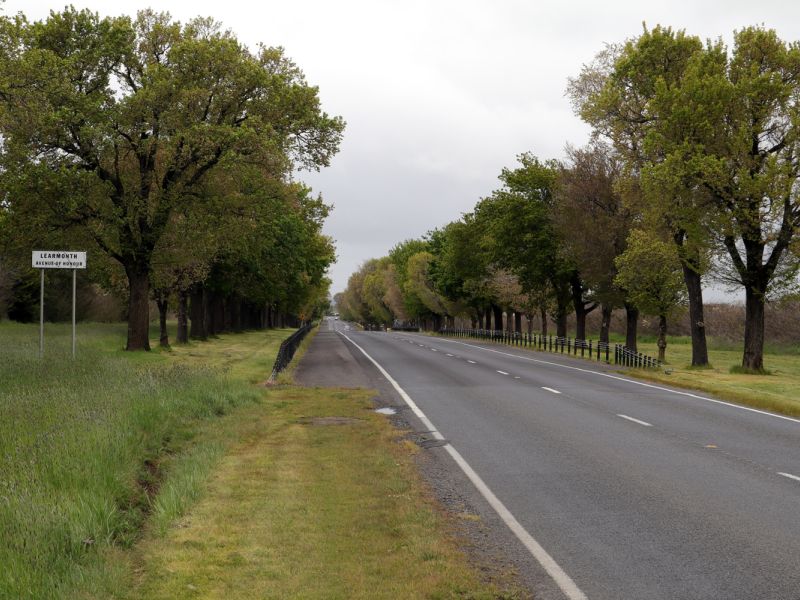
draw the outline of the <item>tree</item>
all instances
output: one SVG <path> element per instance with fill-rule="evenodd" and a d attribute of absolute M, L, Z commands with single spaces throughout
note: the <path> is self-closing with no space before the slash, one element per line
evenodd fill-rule
<path fill-rule="evenodd" d="M 786 44 L 771 30 L 751 26 L 735 33 L 733 49 L 729 57 L 721 43 L 711 45 L 701 54 L 694 56 L 680 87 L 671 94 L 661 93 L 657 96 L 659 111 L 670 116 L 659 129 L 680 127 L 685 131 L 683 143 L 661 147 L 667 158 L 654 175 L 659 180 L 688 179 L 705 193 L 713 214 L 706 222 L 726 251 L 738 280 L 745 290 L 745 329 L 742 365 L 746 371 L 763 372 L 764 324 L 765 303 L 770 293 L 795 280 L 798 264 L 788 252 L 800 224 L 800 43 Z"/>
<path fill-rule="evenodd" d="M 571 80 L 568 89 L 574 108 L 581 118 L 594 127 L 596 135 L 607 137 L 626 162 L 626 176 L 638 191 L 636 183 L 647 167 L 662 164 L 668 151 L 665 146 L 682 145 L 688 130 L 669 120 L 672 127 L 665 126 L 667 114 L 660 109 L 655 96 L 668 96 L 678 89 L 690 63 L 704 48 L 699 38 L 657 26 L 621 46 L 607 46 L 596 58 L 593 64 L 586 65 L 578 77 Z M 693 366 L 708 365 L 702 294 L 703 255 L 709 243 L 706 222 L 705 195 L 691 181 L 681 180 L 669 188 L 649 187 L 650 194 L 632 196 L 639 210 L 654 213 L 658 229 L 666 227 L 678 249 L 684 279 L 688 293 Z M 678 112 L 686 108 L 675 105 Z"/>
<path fill-rule="evenodd" d="M 474 213 L 468 213 L 460 220 L 452 222 L 442 229 L 431 232 L 429 236 L 429 247 L 434 259 L 430 266 L 430 277 L 436 289 L 452 303 L 461 308 L 456 312 L 470 312 L 473 326 L 480 324 L 480 328 L 490 329 L 490 320 L 486 316 L 492 302 L 493 293 L 489 284 L 489 257 L 481 241 L 485 233 L 483 225 L 475 217 Z"/>
<path fill-rule="evenodd" d="M 505 186 L 479 202 L 475 209 L 475 217 L 486 233 L 484 244 L 493 260 L 499 266 L 508 269 L 516 275 L 524 293 L 532 297 L 542 297 L 545 291 L 551 291 L 558 336 L 566 337 L 566 319 L 573 300 L 571 282 L 574 272 L 573 266 L 566 261 L 559 249 L 560 241 L 553 226 L 552 213 L 559 164 L 554 161 L 543 162 L 530 153 L 518 156 L 520 166 L 515 169 L 503 169 L 499 179 Z M 542 308 L 551 303 L 543 301 Z"/>
<path fill-rule="evenodd" d="M 569 163 L 560 170 L 553 214 L 554 223 L 566 255 L 576 266 L 581 278 L 592 291 L 592 298 L 601 304 L 602 318 L 600 341 L 608 344 L 611 313 L 614 307 L 625 305 L 625 292 L 615 285 L 616 268 L 614 259 L 624 251 L 634 217 L 634 211 L 624 203 L 619 187 L 624 166 L 618 154 L 607 144 L 595 140 L 585 148 L 567 148 Z M 632 334 L 634 344 L 627 344 L 635 349 L 635 319 Z"/>
<path fill-rule="evenodd" d="M 658 339 L 659 361 L 665 361 L 667 321 L 686 300 L 686 291 L 679 269 L 679 257 L 675 246 L 640 230 L 635 230 L 630 233 L 626 251 L 615 259 L 618 272 L 615 281 L 620 287 L 626 289 L 631 300 L 645 313 L 659 316 L 659 334 Z"/>
<path fill-rule="evenodd" d="M 429 252 L 423 251 L 410 256 L 407 265 L 407 280 L 404 288 L 407 293 L 419 299 L 433 320 L 433 328 L 436 332 L 442 327 L 441 318 L 453 315 L 453 306 L 440 294 L 434 288 L 434 284 L 431 278 L 431 266 L 435 257 Z"/>
<path fill-rule="evenodd" d="M 196 19 L 182 26 L 167 15 L 143 10 L 133 22 L 128 17 L 101 18 L 96 14 L 69 8 L 40 22 L 28 23 L 23 16 L 0 18 L 0 130 L 5 142 L 2 155 L 3 165 L 17 186 L 36 192 L 79 182 L 88 193 L 79 195 L 36 194 L 59 217 L 58 225 L 77 227 L 88 234 L 100 250 L 120 263 L 127 275 L 129 294 L 128 350 L 148 349 L 149 295 L 153 256 L 175 210 L 183 204 L 202 201 L 194 192 L 209 172 L 237 159 L 263 164 L 279 179 L 296 167 L 316 169 L 327 164 L 338 147 L 344 122 L 320 111 L 317 89 L 307 85 L 300 70 L 278 49 L 263 47 L 253 54 L 210 19 Z"/>

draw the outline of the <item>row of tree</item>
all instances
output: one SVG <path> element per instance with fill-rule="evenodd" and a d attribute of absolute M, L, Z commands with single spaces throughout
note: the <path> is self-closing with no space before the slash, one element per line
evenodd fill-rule
<path fill-rule="evenodd" d="M 540 313 L 543 328 L 549 315 L 556 321 L 557 335 L 566 336 L 566 315 L 576 313 L 576 338 L 584 339 L 586 314 L 599 307 L 603 314 L 600 338 L 607 342 L 611 310 L 624 306 L 628 316 L 627 345 L 636 348 L 636 324 L 639 311 L 660 317 L 660 357 L 666 347 L 667 318 L 681 305 L 689 304 L 693 366 L 708 365 L 701 284 L 710 277 L 745 290 L 744 370 L 763 371 L 764 307 L 769 298 L 794 289 L 799 264 L 795 247 L 800 218 L 800 44 L 782 42 L 774 31 L 753 26 L 734 33 L 733 48 L 658 26 L 625 43 L 607 47 L 570 82 L 567 90 L 577 114 L 594 128 L 593 140 L 586 148 L 568 148 L 566 161 L 542 161 L 530 153 L 519 156 L 519 165 L 500 174 L 501 187 L 477 203 L 472 212 L 421 239 L 400 243 L 387 257 L 366 262 L 336 300 L 345 316 L 361 321 L 386 323 L 411 319 L 435 327 L 457 316 L 469 316 L 474 326 L 502 328 L 502 315 L 519 330 L 521 315 Z"/>
<path fill-rule="evenodd" d="M 145 10 L 134 19 L 125 16 L 101 18 L 95 13 L 68 8 L 36 23 L 20 15 L 0 18 L 0 186 L 1 268 L 16 281 L 30 278 L 30 249 L 48 247 L 89 250 L 90 275 L 95 281 L 127 298 L 128 350 L 149 349 L 149 303 L 155 299 L 161 313 L 162 343 L 166 343 L 166 315 L 170 299 L 177 301 L 178 341 L 186 341 L 189 333 L 201 338 L 222 330 L 279 324 L 287 315 L 306 320 L 327 303 L 329 282 L 324 273 L 334 258 L 332 241 L 320 232 L 329 207 L 291 176 L 298 170 L 326 167 L 340 143 L 344 122 L 321 111 L 317 88 L 308 85 L 298 67 L 277 48 L 261 46 L 253 53 L 213 20 L 199 18 L 182 25 L 166 14 Z"/>

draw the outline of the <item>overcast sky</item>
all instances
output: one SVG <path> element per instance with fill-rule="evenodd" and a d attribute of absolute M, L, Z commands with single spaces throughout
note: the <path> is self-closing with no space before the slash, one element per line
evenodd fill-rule
<path fill-rule="evenodd" d="M 303 69 L 310 83 L 319 86 L 324 109 L 347 120 L 342 148 L 327 170 L 300 176 L 335 207 L 324 229 L 336 242 L 338 261 L 331 269 L 334 292 L 343 290 L 350 274 L 367 258 L 385 255 L 393 245 L 458 218 L 497 186 L 497 176 L 503 166 L 513 166 L 517 155 L 528 150 L 542 158 L 563 158 L 565 144 L 581 145 L 587 141 L 588 129 L 573 113 L 564 93 L 567 81 L 607 43 L 619 42 L 641 33 L 642 23 L 667 25 L 706 38 L 731 39 L 732 30 L 759 23 L 775 29 L 784 40 L 800 41 L 800 3 L 787 0 L 738 1 L 536 1 L 297 0 L 264 2 L 210 1 L 109 2 L 76 0 L 72 5 L 106 14 L 131 14 L 150 5 L 183 21 L 198 15 L 215 17 L 247 44 L 279 45 Z M 40 19 L 64 5 L 36 0 L 6 0 L 3 10 L 8 15 L 22 10 L 29 18 Z"/>

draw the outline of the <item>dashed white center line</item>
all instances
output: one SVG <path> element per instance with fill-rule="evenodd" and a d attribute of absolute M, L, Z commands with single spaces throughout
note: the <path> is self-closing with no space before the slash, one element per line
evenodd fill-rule
<path fill-rule="evenodd" d="M 448 353 L 447 352 L 446 356 L 451 357 L 452 357 L 455 355 Z"/>
<path fill-rule="evenodd" d="M 420 344 L 417 345 L 420 347 L 424 347 L 424 345 Z"/>
<path fill-rule="evenodd" d="M 509 375 L 509 373 L 499 370 L 495 371 L 503 375 Z"/>
<path fill-rule="evenodd" d="M 785 477 L 798 481 L 800 481 L 800 476 L 793 475 L 788 473 L 780 472 L 778 474 Z"/>
<path fill-rule="evenodd" d="M 556 394 L 561 394 L 561 392 L 552 388 L 546 387 L 543 386 L 542 389 L 549 391 Z"/>
<path fill-rule="evenodd" d="M 434 348 L 431 348 L 432 351 L 437 352 L 438 352 L 438 350 Z"/>
<path fill-rule="evenodd" d="M 471 360 L 467 360 L 468 363 L 473 364 L 477 364 L 476 362 Z"/>
<path fill-rule="evenodd" d="M 617 416 L 619 417 L 644 426 L 648 427 L 652 427 L 652 424 L 648 423 L 632 417 L 622 414 L 618 414 Z"/>
<path fill-rule="evenodd" d="M 514 379 L 521 379 L 521 377 L 519 376 L 514 376 Z"/>

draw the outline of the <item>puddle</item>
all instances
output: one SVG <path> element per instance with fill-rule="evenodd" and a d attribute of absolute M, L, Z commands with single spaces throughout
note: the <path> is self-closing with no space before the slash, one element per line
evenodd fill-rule
<path fill-rule="evenodd" d="M 386 407 L 384 408 L 376 409 L 375 412 L 385 415 L 394 415 L 397 413 L 396 409 L 390 407 Z"/>

